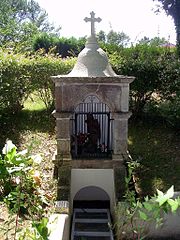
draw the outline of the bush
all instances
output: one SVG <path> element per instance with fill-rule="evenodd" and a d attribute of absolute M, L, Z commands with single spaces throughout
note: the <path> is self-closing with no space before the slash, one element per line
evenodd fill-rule
<path fill-rule="evenodd" d="M 117 61 L 113 57 L 114 64 L 113 64 L 116 70 L 119 74 L 135 76 L 136 77 L 134 81 L 131 85 L 131 93 L 132 107 L 133 113 L 137 115 L 141 113 L 147 101 L 150 100 L 152 94 L 158 87 L 159 82 L 158 81 L 159 68 L 158 59 L 160 55 L 160 51 L 159 48 L 153 47 L 146 45 L 138 45 L 134 47 L 127 49 L 123 49 L 119 54 L 119 58 Z"/>
<path fill-rule="evenodd" d="M 160 47 L 144 44 L 139 44 L 128 48 L 118 48 L 115 52 L 110 54 L 110 59 L 113 67 L 118 74 L 132 76 L 136 77 L 134 81 L 131 85 L 131 89 L 130 93 L 131 99 L 131 106 L 132 110 L 135 115 L 142 115 L 145 105 L 153 99 L 153 95 L 154 93 L 163 101 L 170 98 L 172 95 L 176 95 L 179 88 L 179 77 L 180 65 L 175 53 L 167 49 Z"/>
<path fill-rule="evenodd" d="M 9 240 L 8 235 L 10 230 L 14 229 L 14 239 L 16 239 L 17 232 L 20 230 L 20 217 L 25 217 L 33 221 L 33 229 L 35 236 L 41 237 L 43 238 L 32 238 L 35 239 L 47 239 L 48 233 L 47 224 L 48 220 L 43 217 L 45 213 L 45 206 L 47 207 L 49 204 L 46 197 L 44 192 L 42 190 L 42 180 L 40 174 L 38 170 L 41 159 L 40 155 L 30 155 L 29 150 L 24 150 L 18 153 L 16 146 L 11 142 L 13 141 L 8 140 L 5 145 L 0 156 L 0 194 L 9 211 L 9 216 L 8 220 L 4 224 L 4 228 L 6 224 L 7 225 L 4 229 L 4 233 Z M 11 228 L 9 227 L 13 220 L 15 227 Z"/>
<path fill-rule="evenodd" d="M 30 59 L 29 63 L 26 67 L 26 71 L 29 72 L 30 76 L 31 86 L 31 92 L 35 90 L 38 95 L 38 96 L 44 103 L 47 109 L 51 107 L 53 103 L 54 97 L 54 84 L 52 80 L 51 81 L 50 76 L 56 75 L 67 74 L 72 68 L 74 64 L 75 60 L 75 59 L 72 58 L 62 59 L 57 56 L 50 54 L 45 55 L 41 55 L 38 53 L 31 59 Z"/>
<path fill-rule="evenodd" d="M 45 33 L 43 33 L 41 34 L 36 36 L 33 41 L 33 47 L 34 51 L 37 51 L 41 49 L 44 49 L 46 53 L 53 51 L 54 53 L 58 53 L 62 58 L 74 56 L 77 56 L 82 49 L 84 48 L 85 42 L 85 38 L 81 38 L 77 39 L 73 37 L 69 38 L 59 38 L 56 36 Z"/>
<path fill-rule="evenodd" d="M 160 104 L 159 108 L 160 116 L 161 116 L 168 122 L 170 126 L 177 128 L 175 129 L 180 129 L 180 98 L 179 96 L 174 99 L 170 101 L 170 100 Z"/>
<path fill-rule="evenodd" d="M 19 152 L 16 151 L 16 147 L 9 139 L 5 145 L 2 152 L 3 153 L 2 157 L 0 154 L 0 188 L 1 196 L 6 204 L 9 210 L 14 213 L 25 213 L 29 215 L 38 215 L 37 210 L 41 216 L 41 205 L 43 205 L 43 199 L 45 200 L 44 196 L 41 195 L 39 190 L 41 183 L 41 179 L 37 170 L 41 161 L 40 155 L 32 156 L 29 154 L 28 150 L 26 150 Z"/>
<path fill-rule="evenodd" d="M 29 73 L 25 71 L 24 67 L 27 63 L 28 61 L 29 60 L 25 58 L 25 56 L 18 54 L 14 54 L 16 55 L 9 53 L 10 52 L 0 50 L 0 109 L 1 111 L 7 109 L 13 112 L 16 112 L 22 108 L 22 102 L 29 92 L 30 78 Z"/>
<path fill-rule="evenodd" d="M 145 239 L 150 232 L 151 226 L 155 224 L 156 228 L 163 226 L 165 222 L 165 214 L 172 213 L 176 213 L 180 206 L 180 197 L 174 198 L 174 186 L 168 189 L 166 193 L 164 193 L 157 189 L 157 194 L 150 197 L 148 196 L 141 200 L 136 198 L 136 195 L 134 191 L 129 188 L 134 184 L 133 180 L 133 176 L 137 170 L 140 166 L 138 162 L 130 160 L 132 161 L 127 162 L 127 177 L 125 178 L 126 188 L 126 192 L 125 197 L 123 202 L 118 203 L 115 209 L 115 222 L 114 226 L 116 233 L 116 238 L 120 240 L 121 239 Z"/>
<path fill-rule="evenodd" d="M 50 78 L 51 75 L 65 74 L 70 71 L 74 63 L 74 59 L 62 59 L 54 55 L 49 54 L 45 55 L 38 53 L 33 56 L 27 56 L 20 54 L 13 54 L 12 52 L 4 51 L 0 50 L 0 112 L 11 112 L 15 113 L 22 109 L 24 101 L 31 92 L 37 90 L 40 97 L 42 98 L 48 108 L 52 103 L 53 99 L 52 98 L 53 84 Z"/>

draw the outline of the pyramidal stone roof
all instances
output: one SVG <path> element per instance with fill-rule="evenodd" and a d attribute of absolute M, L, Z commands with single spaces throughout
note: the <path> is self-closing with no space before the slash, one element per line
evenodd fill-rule
<path fill-rule="evenodd" d="M 85 18 L 84 20 L 91 23 L 91 34 L 87 41 L 85 45 L 85 48 L 79 53 L 77 61 L 74 67 L 70 73 L 69 72 L 68 76 L 73 77 L 105 77 L 105 76 L 109 77 L 113 76 L 117 76 L 115 72 L 113 70 L 108 60 L 108 58 L 106 54 L 99 46 L 95 33 L 95 22 L 99 22 L 102 20 L 99 18 L 95 18 L 95 12 L 90 12 L 91 18 Z"/>

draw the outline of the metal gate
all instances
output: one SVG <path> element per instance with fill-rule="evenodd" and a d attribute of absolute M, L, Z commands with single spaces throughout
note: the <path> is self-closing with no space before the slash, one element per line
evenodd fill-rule
<path fill-rule="evenodd" d="M 72 119 L 71 152 L 73 158 L 111 158 L 112 152 L 112 123 L 111 114 L 107 105 L 103 103 L 95 96 L 91 95 L 86 98 L 83 103 L 80 103 L 75 110 L 74 115 Z"/>

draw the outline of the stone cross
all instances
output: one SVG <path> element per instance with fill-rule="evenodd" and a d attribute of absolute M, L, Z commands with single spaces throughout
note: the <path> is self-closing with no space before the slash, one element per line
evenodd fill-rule
<path fill-rule="evenodd" d="M 95 36 L 95 22 L 100 22 L 102 19 L 98 17 L 99 18 L 95 18 L 95 13 L 93 11 L 90 13 L 91 17 L 89 19 L 88 17 L 84 18 L 85 23 L 86 22 L 91 22 L 91 36 Z"/>

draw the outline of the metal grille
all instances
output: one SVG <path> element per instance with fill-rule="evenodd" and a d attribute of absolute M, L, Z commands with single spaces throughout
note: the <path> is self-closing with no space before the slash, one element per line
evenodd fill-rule
<path fill-rule="evenodd" d="M 73 158 L 110 158 L 112 151 L 112 123 L 111 114 L 107 105 L 103 103 L 101 103 L 97 97 L 92 95 L 87 97 L 84 102 L 79 104 L 76 109 L 72 121 L 72 129 L 71 150 Z"/>

